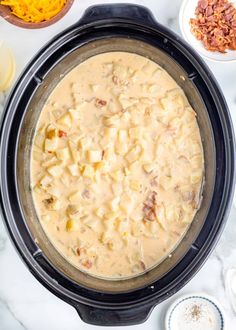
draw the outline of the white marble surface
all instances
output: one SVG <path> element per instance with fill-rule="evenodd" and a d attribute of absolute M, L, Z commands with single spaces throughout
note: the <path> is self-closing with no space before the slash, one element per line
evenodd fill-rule
<path fill-rule="evenodd" d="M 0 330 L 73 330 L 81 328 L 91 330 L 93 326 L 82 323 L 74 309 L 51 294 L 34 278 L 19 258 L 7 236 L 4 226 L 0 220 Z M 224 272 L 232 266 L 236 267 L 236 209 L 232 208 L 226 228 L 215 251 L 195 277 L 176 295 L 155 308 L 149 319 L 144 325 L 134 326 L 129 328 L 142 329 L 140 328 L 161 330 L 165 328 L 163 321 L 165 312 L 171 301 L 184 293 L 197 292 L 204 292 L 212 295 L 220 301 L 224 307 L 228 321 L 226 330 L 236 330 L 236 316 L 233 312 L 224 289 Z M 17 75 L 21 72 L 24 66 L 40 47 L 53 36 L 78 20 L 83 12 L 88 6 L 100 2 L 93 0 L 75 0 L 73 7 L 63 19 L 54 25 L 42 30 L 25 30 L 17 28 L 0 19 L 0 39 L 5 40 L 12 48 L 17 58 Z M 178 12 L 182 0 L 143 0 L 135 1 L 129 0 L 129 2 L 143 4 L 151 9 L 158 21 L 179 33 L 178 22 Z M 212 62 L 208 64 L 214 73 L 226 97 L 234 121 L 236 124 L 236 90 L 235 86 L 236 64 L 217 64 Z M 0 94 L 0 103 L 4 97 Z M 102 2 L 110 3 L 115 1 L 103 1 Z"/>

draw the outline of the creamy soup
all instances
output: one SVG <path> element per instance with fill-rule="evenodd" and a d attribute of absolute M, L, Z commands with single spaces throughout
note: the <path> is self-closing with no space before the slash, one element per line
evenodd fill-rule
<path fill-rule="evenodd" d="M 196 116 L 183 91 L 166 71 L 147 58 L 134 54 L 122 52 L 110 52 L 91 57 L 75 68 L 63 78 L 53 91 L 43 109 L 38 121 L 32 147 L 31 178 L 34 202 L 40 222 L 52 243 L 65 259 L 81 270 L 95 276 L 112 279 L 135 276 L 153 267 L 170 254 L 182 238 L 193 219 L 199 205 L 204 168 L 203 151 Z"/>

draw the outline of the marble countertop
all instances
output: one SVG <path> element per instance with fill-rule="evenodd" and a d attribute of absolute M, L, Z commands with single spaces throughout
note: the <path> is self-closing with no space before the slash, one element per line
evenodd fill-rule
<path fill-rule="evenodd" d="M 2 222 L 0 220 L 0 330 L 75 330 L 81 328 L 91 330 L 96 328 L 82 322 L 74 309 L 56 297 L 44 288 L 31 274 L 19 258 L 8 237 Z M 225 291 L 225 272 L 231 267 L 236 267 L 236 208 L 232 207 L 227 225 L 221 238 L 214 252 L 194 278 L 177 294 L 155 308 L 145 324 L 131 327 L 137 329 L 155 329 L 160 330 L 164 329 L 164 318 L 166 310 L 172 301 L 184 293 L 203 292 L 212 295 L 221 302 L 225 310 L 227 319 L 227 330 L 236 330 L 236 315 L 234 314 Z M 18 76 L 25 65 L 38 50 L 41 46 L 58 33 L 78 20 L 89 5 L 100 3 L 94 0 L 75 0 L 74 4 L 69 13 L 61 20 L 54 25 L 42 30 L 26 30 L 17 28 L 0 19 L 0 40 L 5 40 L 13 50 L 17 60 L 17 74 Z M 236 128 L 236 90 L 235 85 L 236 63 L 219 64 L 212 62 L 207 62 L 217 79 L 223 91 L 229 106 L 233 121 Z M 134 1 L 130 0 L 126 2 L 141 4 L 150 8 L 158 21 L 179 33 L 178 16 L 181 0 L 169 0 L 165 1 L 155 0 L 144 0 Z M 0 94 L 0 104 L 4 102 L 4 96 Z M 111 3 L 115 1 L 102 0 L 101 3 Z"/>

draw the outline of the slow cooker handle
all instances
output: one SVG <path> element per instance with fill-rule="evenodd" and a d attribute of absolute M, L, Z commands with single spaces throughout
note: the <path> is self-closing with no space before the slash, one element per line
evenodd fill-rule
<path fill-rule="evenodd" d="M 76 308 L 77 311 L 82 320 L 87 323 L 99 326 L 123 326 L 134 325 L 142 323 L 146 321 L 150 314 L 154 306 L 149 306 L 132 308 L 119 310 L 105 309 L 89 306 L 83 304 L 79 304 Z"/>
<path fill-rule="evenodd" d="M 78 23 L 86 24 L 94 21 L 108 19 L 113 19 L 115 18 L 132 20 L 141 23 L 147 24 L 147 23 L 156 25 L 157 23 L 155 19 L 150 10 L 143 6 L 130 4 L 106 4 L 102 5 L 98 5 L 92 6 L 87 9 Z"/>

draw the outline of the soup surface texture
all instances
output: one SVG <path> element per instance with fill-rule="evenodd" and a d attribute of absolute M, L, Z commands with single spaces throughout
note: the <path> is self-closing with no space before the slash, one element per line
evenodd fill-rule
<path fill-rule="evenodd" d="M 131 277 L 140 274 L 161 262 L 163 258 L 167 257 L 181 240 L 192 220 L 199 206 L 204 169 L 203 151 L 196 116 L 182 90 L 166 71 L 149 59 L 135 54 L 120 52 L 110 52 L 91 57 L 76 67 L 62 79 L 52 92 L 39 117 L 33 142 L 31 165 L 31 180 L 34 202 L 39 219 L 49 239 L 66 260 L 81 270 L 95 276 L 111 279 Z"/>

